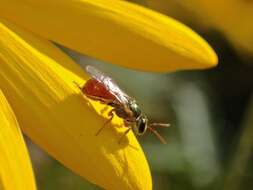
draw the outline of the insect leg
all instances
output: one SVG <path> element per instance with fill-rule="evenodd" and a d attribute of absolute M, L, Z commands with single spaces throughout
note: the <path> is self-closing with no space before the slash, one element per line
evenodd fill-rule
<path fill-rule="evenodd" d="M 98 136 L 100 132 L 104 129 L 107 124 L 110 123 L 113 118 L 114 114 L 113 116 L 113 112 L 116 110 L 114 109 L 110 110 L 110 112 L 108 114 L 109 118 L 110 117 L 103 125 L 96 133 L 95 136 Z"/>
<path fill-rule="evenodd" d="M 132 128 L 128 128 L 121 137 L 118 142 L 120 144 L 122 140 L 127 134 L 130 130 Z"/>
<path fill-rule="evenodd" d="M 99 101 L 104 104 L 108 104 L 107 105 L 114 102 L 114 100 L 108 99 L 107 99 L 100 97 L 89 95 L 86 94 L 84 95 L 90 99 L 97 101 Z"/>
<path fill-rule="evenodd" d="M 80 86 L 77 82 L 73 81 L 74 84 L 81 90 L 82 90 L 82 86 L 81 88 Z"/>

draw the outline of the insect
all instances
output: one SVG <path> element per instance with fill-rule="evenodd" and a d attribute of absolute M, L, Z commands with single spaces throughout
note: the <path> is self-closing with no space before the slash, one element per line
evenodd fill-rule
<path fill-rule="evenodd" d="M 101 128 L 97 131 L 96 135 L 98 135 L 111 120 L 113 119 L 114 113 L 120 118 L 124 119 L 124 123 L 127 128 L 126 130 L 118 142 L 120 143 L 123 137 L 132 129 L 135 134 L 139 136 L 143 135 L 147 130 L 148 130 L 155 134 L 157 138 L 161 141 L 164 145 L 166 142 L 160 134 L 153 128 L 158 126 L 163 127 L 169 127 L 169 124 L 157 123 L 149 123 L 147 116 L 141 110 L 135 99 L 129 96 L 124 92 L 120 89 L 116 82 L 110 77 L 106 75 L 96 68 L 92 66 L 88 65 L 86 68 L 87 73 L 92 77 L 81 87 L 75 83 L 79 88 L 84 95 L 90 99 L 98 101 L 102 103 L 110 106 L 113 108 L 108 114 L 109 118 Z"/>

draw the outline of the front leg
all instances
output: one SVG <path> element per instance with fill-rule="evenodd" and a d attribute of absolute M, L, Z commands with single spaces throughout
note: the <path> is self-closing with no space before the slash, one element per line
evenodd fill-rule
<path fill-rule="evenodd" d="M 113 110 L 110 110 L 108 114 L 109 118 L 103 125 L 96 133 L 95 136 L 98 136 L 100 132 L 104 129 L 107 124 L 110 123 L 113 118 L 114 114 L 112 113 L 115 112 L 115 109 L 111 109 Z"/>
<path fill-rule="evenodd" d="M 126 120 L 124 120 L 124 125 L 129 128 L 127 129 L 126 130 L 122 136 L 120 138 L 118 142 L 120 144 L 125 136 L 126 136 L 131 129 L 132 127 L 131 126 L 131 122 L 130 122 Z"/>
<path fill-rule="evenodd" d="M 119 144 L 123 141 L 122 140 L 128 133 L 131 129 L 132 128 L 128 128 L 121 137 L 118 142 Z"/>

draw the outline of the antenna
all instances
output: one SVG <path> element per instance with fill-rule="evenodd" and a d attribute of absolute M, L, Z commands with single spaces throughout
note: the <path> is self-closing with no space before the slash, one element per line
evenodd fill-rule
<path fill-rule="evenodd" d="M 159 139 L 162 144 L 167 144 L 167 143 L 163 137 L 154 129 L 152 127 L 148 126 L 148 128 L 151 132 L 155 134 L 158 139 Z"/>
<path fill-rule="evenodd" d="M 167 128 L 171 126 L 169 123 L 152 123 L 148 125 L 151 127 L 163 127 Z"/>
<path fill-rule="evenodd" d="M 151 132 L 155 134 L 158 139 L 159 139 L 162 144 L 166 144 L 167 143 L 163 137 L 154 129 L 151 127 L 163 127 L 167 128 L 170 127 L 170 124 L 160 123 L 153 123 L 149 124 L 148 128 Z"/>

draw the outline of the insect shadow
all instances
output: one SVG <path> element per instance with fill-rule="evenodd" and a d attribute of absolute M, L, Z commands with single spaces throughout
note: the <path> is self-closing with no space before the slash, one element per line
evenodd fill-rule
<path fill-rule="evenodd" d="M 80 94 L 76 93 L 67 97 L 67 98 L 60 102 L 52 106 L 50 109 L 53 109 L 53 112 L 62 115 L 66 116 L 59 122 L 63 124 L 69 123 L 69 128 L 70 132 L 76 135 L 76 138 L 83 138 L 90 139 L 93 143 L 94 146 L 105 147 L 103 148 L 112 153 L 128 146 L 133 147 L 136 151 L 138 148 L 130 143 L 127 136 L 122 139 L 121 143 L 117 143 L 122 136 L 124 134 L 116 129 L 124 127 L 123 124 L 118 124 L 114 122 L 108 124 L 104 130 L 97 136 L 95 135 L 101 126 L 109 119 L 103 116 L 107 114 L 106 113 L 110 108 L 107 106 L 102 105 L 99 111 L 95 104 L 100 104 L 89 99 L 84 97 L 80 92 Z M 79 134 L 75 134 L 75 130 L 79 132 Z M 71 118 L 66 117 L 71 114 Z M 94 114 L 96 119 L 89 119 L 94 118 Z"/>
<path fill-rule="evenodd" d="M 120 124 L 116 124 L 114 121 L 113 125 L 111 122 L 108 122 L 108 117 L 104 117 L 104 115 L 106 115 L 113 109 L 108 106 L 100 103 L 99 104 L 103 105 L 103 108 L 100 110 L 98 112 L 96 108 L 95 110 L 94 102 L 83 95 L 86 100 L 86 104 L 88 105 L 90 109 L 94 110 L 98 115 L 102 115 L 102 117 L 100 117 L 103 121 L 104 129 L 102 130 L 98 133 L 99 129 L 101 129 L 101 125 L 100 127 L 96 132 L 94 135 L 97 136 L 103 135 L 104 133 L 108 133 L 108 131 L 114 134 L 112 135 L 115 136 L 116 136 L 118 140 L 117 139 L 117 144 L 121 147 L 129 146 L 134 149 L 137 150 L 139 149 L 133 145 L 131 145 L 127 137 L 124 132 L 119 132 L 115 129 L 118 128 L 125 128 L 123 129 L 127 128 L 125 127 L 123 122 Z M 114 139 L 113 139 L 114 141 L 116 140 Z"/>

